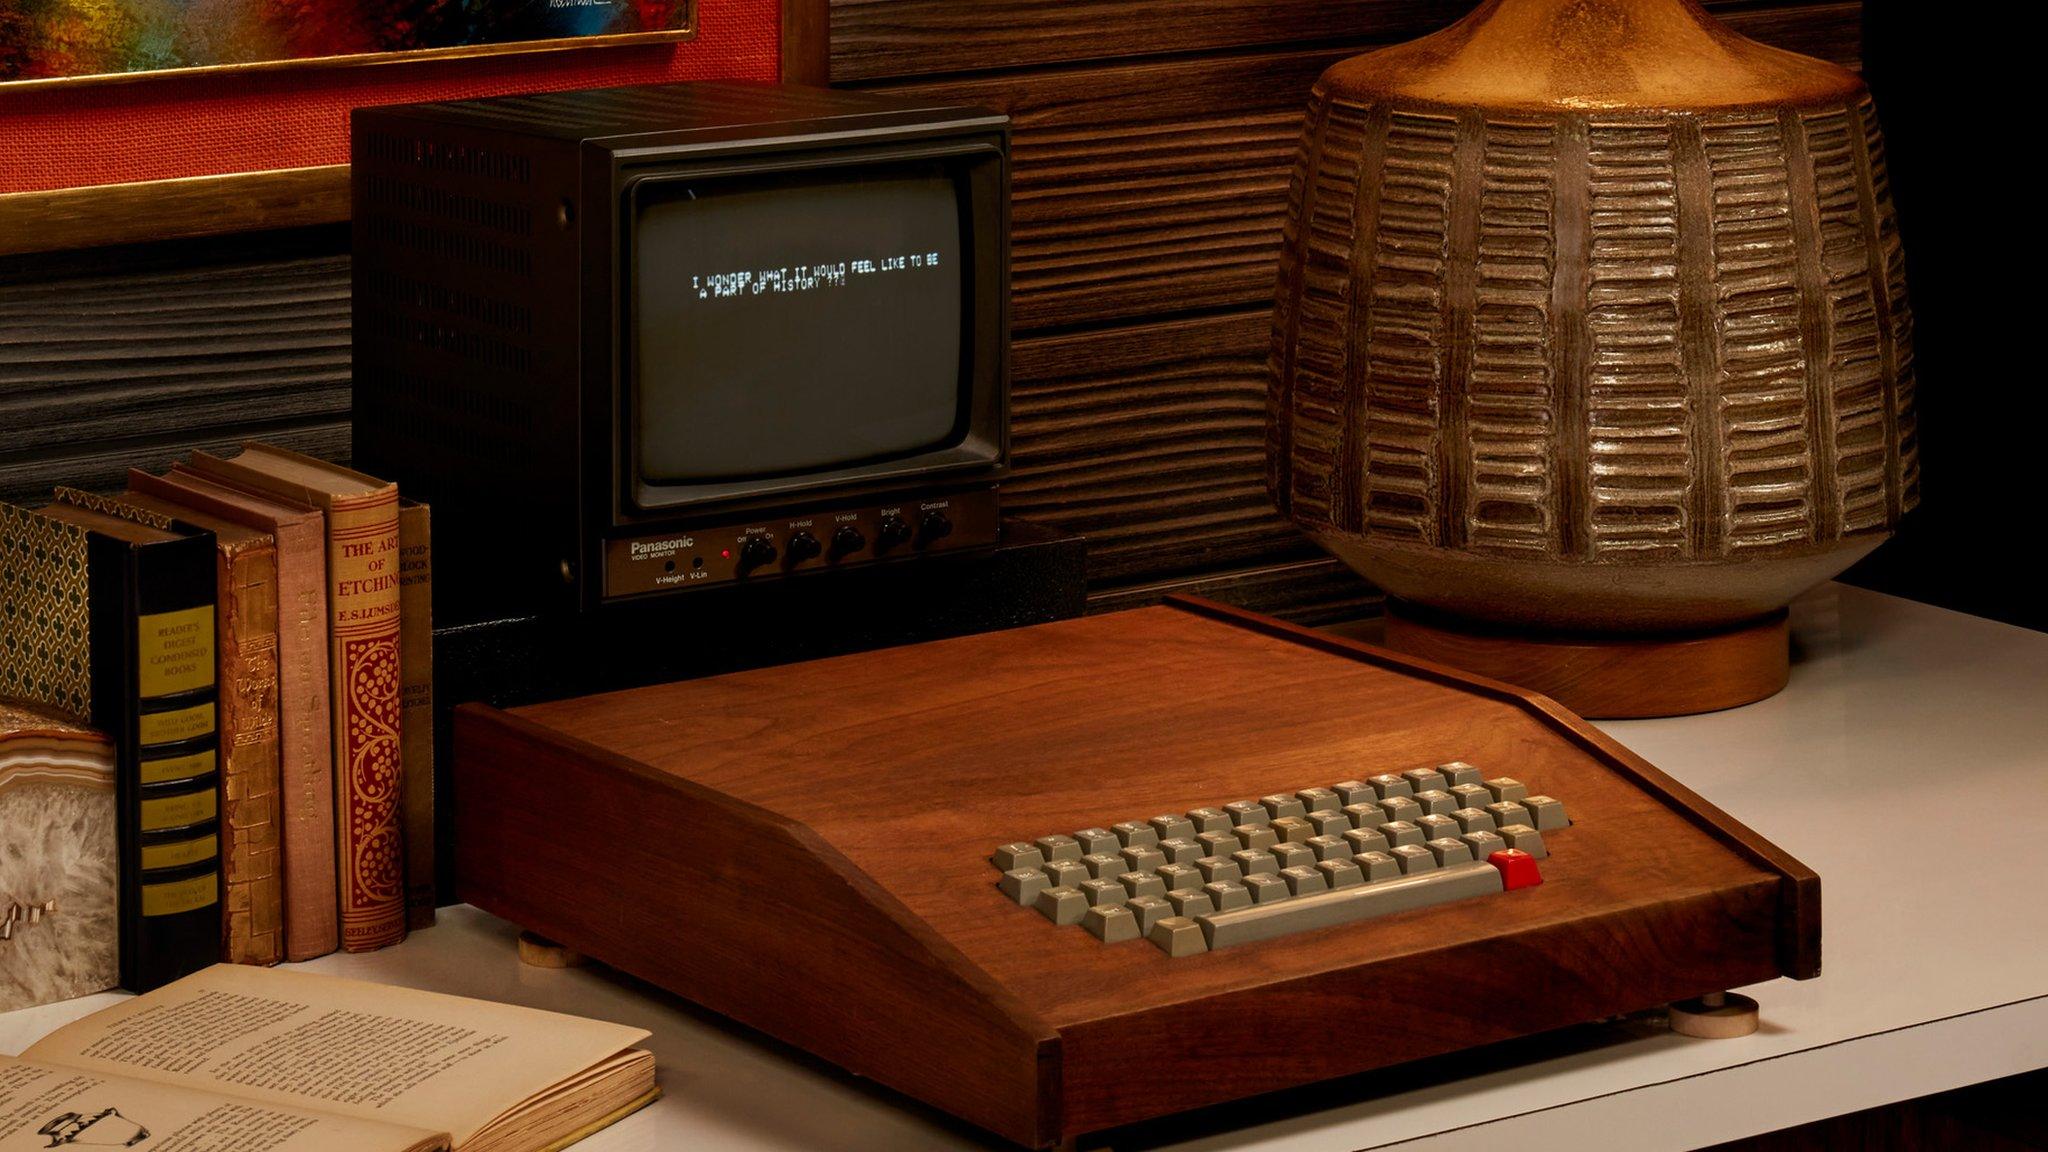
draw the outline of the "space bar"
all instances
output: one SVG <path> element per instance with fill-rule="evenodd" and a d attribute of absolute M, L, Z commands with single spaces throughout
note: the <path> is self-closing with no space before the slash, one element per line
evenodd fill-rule
<path fill-rule="evenodd" d="M 1194 917 L 1213 950 L 1504 890 L 1500 872 L 1489 863 L 1467 863 L 1377 882 Z"/>

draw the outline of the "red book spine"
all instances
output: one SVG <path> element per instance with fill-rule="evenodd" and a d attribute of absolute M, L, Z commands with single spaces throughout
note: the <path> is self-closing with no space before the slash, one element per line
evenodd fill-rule
<path fill-rule="evenodd" d="M 389 487 L 361 498 L 335 498 L 328 516 L 338 862 L 342 948 L 363 952 L 398 942 L 406 933 L 404 856 L 400 812 L 402 769 L 400 634 L 400 542 L 397 491 Z"/>

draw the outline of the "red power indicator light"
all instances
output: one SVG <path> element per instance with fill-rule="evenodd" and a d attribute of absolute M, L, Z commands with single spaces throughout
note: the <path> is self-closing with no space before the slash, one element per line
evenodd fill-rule
<path fill-rule="evenodd" d="M 730 559 L 732 555 L 731 549 L 721 549 L 720 553 L 721 559 Z"/>

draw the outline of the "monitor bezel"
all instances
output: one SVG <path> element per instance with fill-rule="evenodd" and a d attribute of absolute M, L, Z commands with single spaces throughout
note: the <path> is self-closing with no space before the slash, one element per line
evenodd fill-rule
<path fill-rule="evenodd" d="M 749 509 L 785 503 L 794 498 L 849 498 L 961 476 L 987 477 L 1001 470 L 1007 458 L 1007 159 L 1000 135 L 979 133 L 969 136 L 745 154 L 642 159 L 622 167 L 617 181 L 612 366 L 614 526 L 632 525 L 685 513 Z M 816 471 L 711 483 L 650 484 L 638 474 L 634 441 L 631 350 L 628 338 L 635 253 L 631 238 L 641 199 L 676 183 L 903 165 L 934 160 L 948 162 L 963 202 L 961 252 L 971 265 L 964 275 L 962 316 L 963 408 L 958 438 L 942 447 Z"/>

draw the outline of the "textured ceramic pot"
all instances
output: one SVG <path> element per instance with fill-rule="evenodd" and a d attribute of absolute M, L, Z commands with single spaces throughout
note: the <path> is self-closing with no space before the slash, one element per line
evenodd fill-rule
<path fill-rule="evenodd" d="M 1876 547 L 1918 498 L 1910 318 L 1878 124 L 1865 85 L 1846 69 L 1740 38 L 1688 0 L 1493 0 L 1444 32 L 1338 63 L 1315 86 L 1296 169 L 1275 313 L 1269 481 L 1279 507 L 1331 551 L 1396 597 L 1469 618 L 1518 626 L 1595 632 L 1708 629 L 1765 616 Z"/>

